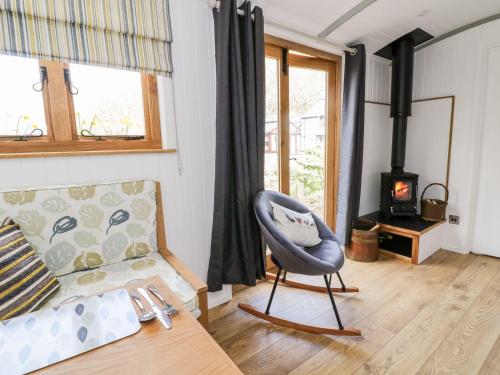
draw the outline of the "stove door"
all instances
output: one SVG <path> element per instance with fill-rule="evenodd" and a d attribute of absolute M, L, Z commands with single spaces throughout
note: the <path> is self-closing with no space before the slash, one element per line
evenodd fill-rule
<path fill-rule="evenodd" d="M 413 196 L 414 182 L 410 180 L 395 180 L 393 183 L 392 195 L 394 202 L 407 202 L 412 200 Z"/>

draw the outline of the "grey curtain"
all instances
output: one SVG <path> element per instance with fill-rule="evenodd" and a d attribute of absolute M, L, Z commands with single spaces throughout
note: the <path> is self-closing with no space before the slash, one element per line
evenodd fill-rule
<path fill-rule="evenodd" d="M 211 250 L 208 273 L 208 291 L 220 291 L 223 284 L 236 284 L 255 285 L 257 279 L 265 275 L 264 258 L 264 250 L 253 208 L 254 197 L 264 186 L 264 142 L 265 120 L 265 63 L 263 17 L 262 10 L 256 6 L 252 13 L 251 2 L 245 2 L 241 8 L 245 10 L 245 16 L 238 16 L 237 0 L 224 0 L 220 10 L 214 10 L 217 82 L 215 192 Z"/>
<path fill-rule="evenodd" d="M 345 55 L 344 80 L 341 135 L 338 207 L 336 230 L 336 235 L 340 243 L 347 245 L 350 239 L 352 220 L 359 216 L 363 154 L 365 99 L 365 86 L 366 54 L 364 44 L 352 46 L 358 51 L 353 55 L 347 51 Z"/>

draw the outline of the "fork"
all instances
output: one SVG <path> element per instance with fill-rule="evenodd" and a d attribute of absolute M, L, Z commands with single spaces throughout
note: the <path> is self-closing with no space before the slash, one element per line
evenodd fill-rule
<path fill-rule="evenodd" d="M 140 322 L 146 322 L 156 318 L 157 314 L 153 311 L 147 312 L 144 307 L 144 306 L 141 301 L 140 296 L 136 293 L 132 291 L 129 291 L 129 294 L 132 299 L 136 304 L 140 310 L 140 314 L 138 318 Z"/>
<path fill-rule="evenodd" d="M 173 305 L 169 304 L 160 293 L 159 289 L 156 286 L 152 285 L 148 285 L 147 288 L 162 304 L 163 305 L 162 310 L 165 313 L 170 316 L 174 316 L 178 314 L 178 312 Z"/>

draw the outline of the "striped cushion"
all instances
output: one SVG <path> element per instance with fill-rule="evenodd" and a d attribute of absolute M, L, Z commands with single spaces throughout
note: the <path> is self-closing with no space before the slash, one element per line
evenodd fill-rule
<path fill-rule="evenodd" d="M 60 283 L 48 269 L 42 261 L 35 253 L 32 247 L 27 241 L 21 231 L 19 225 L 15 223 L 12 219 L 8 218 L 0 225 L 0 320 L 8 319 L 21 314 L 35 310 L 48 300 L 53 293 L 59 288 Z"/>

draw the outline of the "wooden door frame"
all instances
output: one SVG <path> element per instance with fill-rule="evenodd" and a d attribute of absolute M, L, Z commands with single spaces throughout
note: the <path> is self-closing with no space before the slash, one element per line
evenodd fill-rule
<path fill-rule="evenodd" d="M 278 147 L 279 185 L 280 191 L 289 195 L 289 143 L 287 139 L 289 131 L 289 92 L 288 75 L 282 74 L 284 67 L 283 56 L 288 53 L 281 48 L 276 46 L 266 44 L 265 51 L 265 56 L 275 58 L 278 62 Z"/>
<path fill-rule="evenodd" d="M 340 148 L 341 82 L 342 68 L 342 57 L 266 34 L 265 38 L 266 46 L 266 56 L 276 58 L 279 63 L 279 87 L 278 91 L 279 101 L 278 121 L 279 133 L 278 139 L 279 149 L 278 155 L 279 161 L 279 179 L 280 189 L 284 194 L 289 194 L 290 179 L 289 158 L 290 153 L 289 146 L 289 84 L 288 75 L 283 73 L 285 66 L 283 59 L 287 60 L 288 65 L 313 69 L 325 70 L 328 74 L 327 91 L 327 117 L 325 153 L 325 220 L 328 226 L 335 231 L 336 225 Z M 309 56 L 289 54 L 289 50 L 300 52 Z"/>

